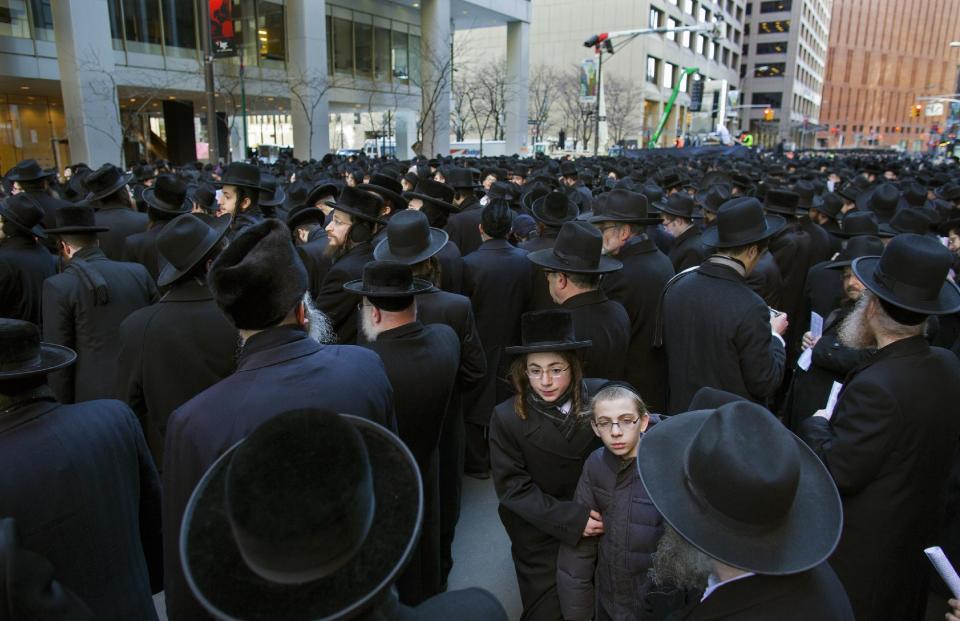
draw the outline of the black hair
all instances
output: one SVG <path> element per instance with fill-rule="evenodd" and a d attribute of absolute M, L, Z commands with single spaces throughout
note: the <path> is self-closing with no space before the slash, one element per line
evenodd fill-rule
<path fill-rule="evenodd" d="M 236 201 L 237 213 L 239 216 L 240 211 L 257 212 L 259 209 L 259 202 L 260 194 L 259 190 L 242 186 L 235 186 L 237 196 Z M 250 198 L 250 204 L 248 208 L 244 210 L 241 208 L 244 198 Z"/>
<path fill-rule="evenodd" d="M 496 239 L 505 239 L 509 233 L 512 227 L 513 213 L 507 202 L 501 199 L 495 199 L 486 205 L 481 212 L 481 225 L 485 234 L 490 237 Z"/>
<path fill-rule="evenodd" d="M 757 246 L 758 255 L 761 254 L 768 249 L 769 243 L 769 238 L 768 238 L 755 242 L 739 246 L 724 248 L 717 248 L 715 253 L 727 255 L 737 255 L 747 251 L 750 247 Z"/>
<path fill-rule="evenodd" d="M 568 280 L 577 287 L 587 289 L 594 289 L 598 287 L 601 279 L 602 274 L 593 274 L 571 273 L 564 272 Z"/>
<path fill-rule="evenodd" d="M 389 312 L 399 312 L 409 309 L 414 303 L 414 296 L 388 297 L 383 297 L 367 296 L 367 298 L 373 306 L 381 310 Z"/>
<path fill-rule="evenodd" d="M 98 237 L 96 233 L 66 233 L 59 236 L 62 241 L 74 248 L 82 249 L 96 246 L 98 243 Z"/>

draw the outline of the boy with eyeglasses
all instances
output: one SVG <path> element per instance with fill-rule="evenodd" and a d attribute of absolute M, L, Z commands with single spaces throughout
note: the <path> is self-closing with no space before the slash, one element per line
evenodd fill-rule
<path fill-rule="evenodd" d="M 650 583 L 647 575 L 652 563 L 652 555 L 663 532 L 662 518 L 648 497 L 635 465 L 640 439 L 644 431 L 660 418 L 651 414 L 634 388 L 627 383 L 609 382 L 597 392 L 590 403 L 591 427 L 605 445 L 592 453 L 585 463 L 574 498 L 601 514 L 605 533 L 599 537 L 583 537 L 575 546 L 562 544 L 558 556 L 557 583 L 563 617 L 566 621 L 593 620 L 630 620 L 639 618 Z"/>

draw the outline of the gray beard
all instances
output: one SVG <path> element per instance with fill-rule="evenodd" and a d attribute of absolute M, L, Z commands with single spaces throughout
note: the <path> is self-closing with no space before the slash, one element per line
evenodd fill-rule
<path fill-rule="evenodd" d="M 361 330 L 366 340 L 370 343 L 375 342 L 379 334 L 375 327 L 372 324 L 369 314 L 362 310 L 357 312 L 362 313 L 361 320 Z"/>
<path fill-rule="evenodd" d="M 664 533 L 659 542 L 654 556 L 650 576 L 654 584 L 658 586 L 668 585 L 687 590 L 702 590 L 706 587 L 708 576 L 713 572 L 713 559 L 689 543 L 666 523 Z"/>
<path fill-rule="evenodd" d="M 308 337 L 321 344 L 328 344 L 336 342 L 337 336 L 333 329 L 328 317 L 315 306 L 309 293 L 305 293 L 303 299 L 306 311 L 306 315 L 309 321 L 308 328 Z"/>
<path fill-rule="evenodd" d="M 876 339 L 866 316 L 866 308 L 872 296 L 864 292 L 857 301 L 853 309 L 842 322 L 838 334 L 841 343 L 849 348 L 862 349 L 876 347 Z"/>

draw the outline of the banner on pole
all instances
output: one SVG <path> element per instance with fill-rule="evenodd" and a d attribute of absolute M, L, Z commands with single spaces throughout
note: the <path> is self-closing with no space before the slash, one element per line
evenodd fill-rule
<path fill-rule="evenodd" d="M 594 58 L 583 60 L 580 67 L 579 84 L 579 97 L 581 105 L 595 105 L 597 100 L 598 92 L 598 61 Z"/>
<path fill-rule="evenodd" d="M 211 45 L 212 53 L 215 58 L 233 57 L 237 55 L 237 51 L 232 10 L 233 6 L 233 0 L 209 0 L 211 36 Z"/>

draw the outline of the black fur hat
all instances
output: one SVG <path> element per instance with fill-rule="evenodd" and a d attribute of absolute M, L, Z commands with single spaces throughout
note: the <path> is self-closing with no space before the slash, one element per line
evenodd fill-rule
<path fill-rule="evenodd" d="M 208 283 L 218 305 L 238 329 L 264 329 L 278 324 L 302 298 L 308 283 L 307 272 L 292 243 L 290 231 L 283 223 L 273 219 L 268 219 L 246 229 L 220 254 L 211 267 Z"/>

